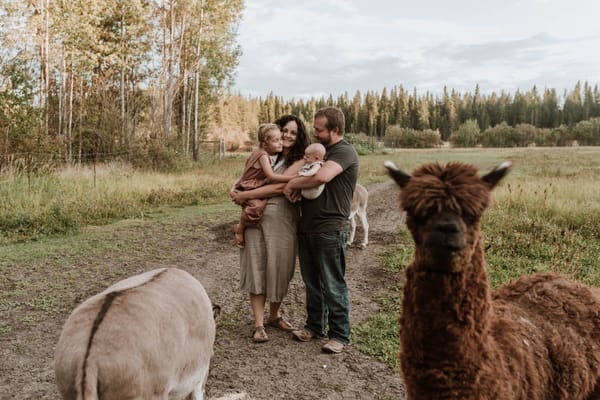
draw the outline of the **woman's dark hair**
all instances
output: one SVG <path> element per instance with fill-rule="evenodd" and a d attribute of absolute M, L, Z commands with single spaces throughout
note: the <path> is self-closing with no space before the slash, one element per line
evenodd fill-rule
<path fill-rule="evenodd" d="M 277 124 L 281 128 L 285 127 L 285 125 L 291 121 L 297 122 L 298 130 L 295 145 L 290 149 L 287 157 L 285 161 L 285 165 L 286 167 L 292 164 L 299 159 L 303 158 L 305 149 L 310 143 L 304 122 L 298 117 L 294 115 L 288 114 L 280 117 L 273 123 Z"/>

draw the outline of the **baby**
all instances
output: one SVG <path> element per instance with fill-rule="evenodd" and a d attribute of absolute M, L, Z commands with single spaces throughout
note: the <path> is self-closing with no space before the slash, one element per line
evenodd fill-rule
<path fill-rule="evenodd" d="M 306 147 L 304 154 L 304 159 L 306 163 L 298 172 L 298 176 L 314 176 L 324 163 L 323 159 L 326 153 L 325 147 L 319 143 L 313 143 Z M 304 189 L 301 190 L 301 195 L 308 200 L 314 200 L 323 192 L 325 184 L 322 184 L 314 188 Z"/>

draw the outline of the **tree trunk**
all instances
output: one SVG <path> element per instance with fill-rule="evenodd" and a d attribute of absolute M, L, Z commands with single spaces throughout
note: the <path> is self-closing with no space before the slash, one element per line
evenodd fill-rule
<path fill-rule="evenodd" d="M 79 145 L 78 154 L 79 163 L 81 166 L 82 160 L 83 132 L 82 128 L 83 110 L 83 103 L 84 99 L 83 92 L 83 80 L 81 78 L 79 88 L 79 102 L 78 125 L 78 147 Z"/>
<path fill-rule="evenodd" d="M 196 49 L 196 66 L 194 74 L 195 79 L 194 86 L 194 126 L 192 146 L 193 156 L 193 161 L 198 161 L 199 157 L 198 151 L 199 141 L 199 129 L 198 125 L 199 111 L 199 88 L 200 74 L 202 66 L 201 61 L 201 43 L 203 31 L 204 13 L 204 0 L 200 0 L 200 5 L 201 11 L 199 25 L 198 37 Z"/>
<path fill-rule="evenodd" d="M 126 129 L 126 124 L 127 124 L 125 112 L 125 77 L 126 61 L 124 45 L 124 22 L 123 10 L 121 13 L 121 18 L 120 35 L 121 43 L 120 50 L 121 48 L 120 82 L 120 100 L 121 104 L 120 110 L 121 124 L 120 141 L 121 147 L 127 146 Z"/>
<path fill-rule="evenodd" d="M 49 0 L 40 0 L 39 8 L 41 19 L 41 27 L 37 29 L 41 30 L 41 38 L 39 38 L 40 68 L 40 107 L 43 112 L 43 117 L 41 120 L 41 127 L 46 136 L 49 132 L 49 100 L 48 102 L 50 80 L 49 57 L 49 37 L 50 31 L 49 4 Z"/>
<path fill-rule="evenodd" d="M 181 96 L 181 116 L 180 114 L 181 122 L 181 131 L 180 129 L 182 152 L 183 154 L 187 155 L 187 149 L 186 142 L 187 134 L 186 136 L 187 126 L 186 122 L 187 108 L 187 75 L 185 68 L 181 68 L 183 75 L 183 84 Z"/>
<path fill-rule="evenodd" d="M 163 0 L 164 15 L 163 13 L 163 47 L 162 51 L 163 55 L 162 76 L 163 81 L 161 87 L 163 92 L 162 95 L 163 110 L 162 111 L 163 137 L 168 137 L 170 129 L 169 118 L 169 95 L 170 65 L 170 51 L 167 39 L 167 24 L 168 20 L 167 15 L 167 11 Z"/>
<path fill-rule="evenodd" d="M 191 129 L 191 125 L 193 109 L 193 104 L 191 95 L 188 93 L 187 110 L 186 114 L 187 118 L 186 123 L 186 131 L 185 154 L 189 156 L 190 150 L 190 136 L 192 131 Z M 188 81 L 188 86 L 190 86 L 192 82 L 191 77 L 188 77 L 189 83 Z M 190 92 L 189 88 L 188 92 Z"/>
<path fill-rule="evenodd" d="M 66 92 L 65 88 L 66 76 L 67 75 L 66 70 L 66 58 L 65 53 L 63 47 L 62 54 L 62 59 L 60 75 L 60 81 L 58 101 L 58 124 L 57 133 L 60 137 L 63 133 L 63 125 L 64 103 L 64 97 Z"/>
<path fill-rule="evenodd" d="M 72 161 L 72 143 L 73 109 L 73 105 L 74 79 L 73 72 L 71 67 L 70 79 L 69 100 L 69 108 L 68 129 L 67 146 L 68 152 L 67 150 L 68 162 L 71 163 Z"/>

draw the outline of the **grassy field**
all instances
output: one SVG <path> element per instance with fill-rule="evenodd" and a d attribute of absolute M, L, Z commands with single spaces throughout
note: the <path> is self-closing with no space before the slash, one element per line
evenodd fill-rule
<path fill-rule="evenodd" d="M 143 218 L 146 214 L 164 206 L 177 207 L 200 204 L 213 204 L 229 200 L 228 190 L 236 175 L 242 173 L 243 159 L 237 156 L 206 166 L 175 174 L 136 171 L 126 165 L 114 164 L 98 166 L 95 171 L 90 167 L 72 167 L 52 174 L 28 178 L 24 176 L 0 176 L 0 244 L 34 240 L 50 235 L 74 233 L 84 226 L 105 224 L 128 218 Z"/>
<path fill-rule="evenodd" d="M 228 200 L 227 191 L 232 181 L 241 173 L 245 157 L 238 155 L 212 164 L 175 174 L 140 172 L 122 164 L 100 165 L 95 171 L 90 167 L 73 167 L 50 174 L 32 177 L 9 175 L 0 176 L 0 244 L 35 239 L 48 235 L 71 233 L 86 225 L 101 225 L 122 219 L 143 217 L 145 213 L 163 206 L 182 206 L 200 204 L 212 204 Z M 478 149 L 399 150 L 383 154 L 361 156 L 360 182 L 367 183 L 388 179 L 382 164 L 387 159 L 392 159 L 399 167 L 410 170 L 424 162 L 459 160 L 472 163 L 483 169 L 489 169 L 505 160 L 513 161 L 514 167 L 510 177 L 511 187 L 496 194 L 498 200 L 510 200 L 512 205 L 531 204 L 535 208 L 544 208 L 544 212 L 584 216 L 598 210 L 599 148 L 581 147 L 575 148 Z"/>
<path fill-rule="evenodd" d="M 491 284 L 494 288 L 519 276 L 538 271 L 553 271 L 560 272 L 586 283 L 600 287 L 600 154 L 600 148 L 576 147 L 568 148 L 398 150 L 382 154 L 361 156 L 360 182 L 366 184 L 388 180 L 383 164 L 387 158 L 409 172 L 423 162 L 457 160 L 472 163 L 485 172 L 505 160 L 513 162 L 513 170 L 493 194 L 493 202 L 482 222 Z M 240 155 L 200 168 L 176 174 L 139 173 L 123 165 L 110 165 L 97 168 L 95 175 L 90 168 L 72 168 L 49 175 L 32 178 L 9 176 L 0 176 L 0 252 L 2 256 L 1 268 L 10 268 L 11 258 L 24 265 L 35 264 L 51 245 L 55 254 L 57 247 L 89 246 L 92 254 L 100 243 L 82 243 L 76 234 L 82 228 L 124 220 L 120 223 L 137 223 L 160 213 L 162 220 L 179 213 L 178 208 L 188 205 L 199 205 L 213 214 L 239 212 L 238 208 L 231 205 L 227 194 L 230 184 L 241 172 L 245 158 Z M 381 301 L 382 313 L 354 328 L 353 343 L 363 351 L 395 366 L 398 348 L 397 323 L 400 296 L 396 293 Z M 381 257 L 390 271 L 403 270 L 413 257 L 411 245 L 388 249 Z M 3 288 L 0 294 L 0 311 L 9 312 L 12 306 Z M 52 304 L 41 304 L 42 308 L 52 309 Z M 0 273 L 0 288 L 6 285 Z M 27 290 L 26 286 L 20 285 L 20 290 Z M 0 325 L 0 333 L 7 328 Z M 406 236 L 406 243 L 413 242 Z"/>
<path fill-rule="evenodd" d="M 557 148 L 545 149 L 533 148 L 513 150 L 481 150 L 428 153 L 429 158 L 443 162 L 457 160 L 473 163 L 485 171 L 508 159 L 513 165 L 512 170 L 502 185 L 493 192 L 493 203 L 482 221 L 482 228 L 485 234 L 492 286 L 496 286 L 518 276 L 529 273 L 548 270 L 564 273 L 586 283 L 600 286 L 600 194 L 600 148 Z M 423 158 L 413 153 L 395 153 L 389 158 L 408 171 L 422 163 Z M 399 258 L 397 254 L 389 254 L 392 259 Z M 370 167 L 372 160 L 364 166 Z"/>

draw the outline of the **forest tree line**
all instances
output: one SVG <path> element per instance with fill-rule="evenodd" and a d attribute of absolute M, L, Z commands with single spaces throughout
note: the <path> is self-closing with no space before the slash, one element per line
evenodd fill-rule
<path fill-rule="evenodd" d="M 182 157 L 198 160 L 202 140 L 225 139 L 231 151 L 253 140 L 259 123 L 275 120 L 280 114 L 293 113 L 310 122 L 315 111 L 324 106 L 335 105 L 345 112 L 347 132 L 379 141 L 400 129 L 413 135 L 433 132 L 445 141 L 475 123 L 480 132 L 507 132 L 496 127 L 529 125 L 540 129 L 572 130 L 578 123 L 600 117 L 600 89 L 587 82 L 576 82 L 572 89 L 559 93 L 553 88 L 482 94 L 477 85 L 472 92 L 460 92 L 444 87 L 440 94 L 422 93 L 399 86 L 376 91 L 306 99 L 286 99 L 273 93 L 257 99 L 230 92 L 241 50 L 237 43 L 237 29 L 243 10 L 243 0 L 100 0 L 92 2 L 80 0 L 0 0 L 0 165 L 23 154 L 43 155 L 71 163 L 119 157 L 145 162 L 153 157 Z"/>
<path fill-rule="evenodd" d="M 369 91 L 362 95 L 358 90 L 352 97 L 347 93 L 334 97 L 303 100 L 287 100 L 271 94 L 259 101 L 259 121 L 272 121 L 278 115 L 289 112 L 300 115 L 310 122 L 315 110 L 327 105 L 333 105 L 340 108 L 346 116 L 346 132 L 363 133 L 368 136 L 382 139 L 390 127 L 410 129 L 420 131 L 438 131 L 442 140 L 447 141 L 466 121 L 476 121 L 481 131 L 503 124 L 515 127 L 521 124 L 527 124 L 539 128 L 571 128 L 580 122 L 600 117 L 600 90 L 597 84 L 593 87 L 587 82 L 576 82 L 574 88 L 559 95 L 555 89 L 546 87 L 541 94 L 536 86 L 525 92 L 517 91 L 513 94 L 503 91 L 499 93 L 481 94 L 478 84 L 472 92 L 461 93 L 444 87 L 440 96 L 428 92 L 418 96 L 416 88 L 410 92 L 401 86 L 396 86 L 389 90 L 385 87 L 380 93 L 376 91 Z"/>

